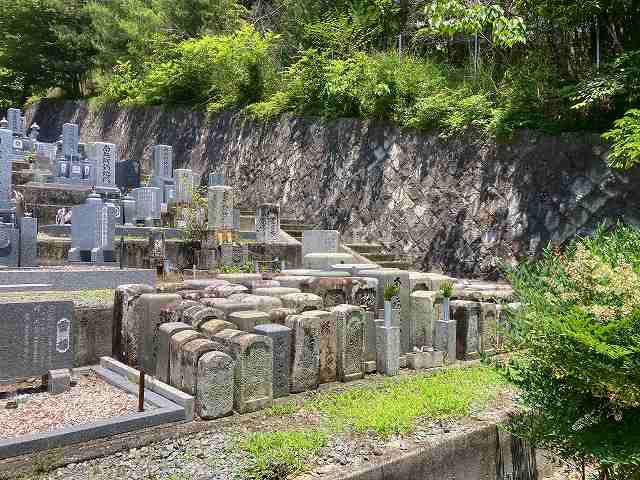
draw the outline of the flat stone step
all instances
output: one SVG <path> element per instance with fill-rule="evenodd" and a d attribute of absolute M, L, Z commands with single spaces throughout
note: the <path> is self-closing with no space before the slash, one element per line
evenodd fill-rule
<path fill-rule="evenodd" d="M 410 269 L 412 266 L 412 264 L 406 261 L 399 260 L 397 261 L 380 261 L 376 262 L 380 267 L 385 268 L 395 268 L 399 269 L 406 270 Z"/>
<path fill-rule="evenodd" d="M 24 160 L 20 160 L 16 161 L 12 161 L 12 171 L 16 171 L 27 170 L 30 168 L 30 164 L 28 161 Z"/>
<path fill-rule="evenodd" d="M 345 246 L 360 254 L 374 253 L 378 253 L 383 249 L 382 245 L 373 243 L 350 243 Z"/>
<path fill-rule="evenodd" d="M 392 261 L 397 261 L 398 256 L 394 254 L 384 253 L 362 253 L 366 258 L 376 263 Z"/>

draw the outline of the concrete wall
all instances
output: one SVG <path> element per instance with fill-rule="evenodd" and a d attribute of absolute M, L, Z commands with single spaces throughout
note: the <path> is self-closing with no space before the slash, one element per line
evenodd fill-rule
<path fill-rule="evenodd" d="M 38 240 L 38 247 L 40 265 L 60 265 L 66 262 L 71 244 L 70 238 L 50 238 Z M 276 257 L 285 260 L 287 268 L 298 268 L 302 265 L 301 258 L 301 244 L 291 244 L 273 245 L 266 248 L 253 244 L 249 244 L 249 251 L 261 256 Z M 133 268 L 148 268 L 148 241 L 143 239 L 137 240 L 128 239 L 126 243 L 126 266 Z M 191 258 L 190 253 L 183 247 L 181 241 L 167 240 L 165 251 L 173 265 L 193 265 L 186 259 Z M 120 248 L 119 239 L 117 236 L 115 240 L 116 254 L 116 263 L 120 262 Z"/>
<path fill-rule="evenodd" d="M 518 439 L 500 430 L 495 423 L 469 425 L 462 431 L 443 438 L 435 437 L 420 448 L 398 455 L 391 459 L 383 458 L 371 466 L 330 477 L 326 480 L 488 480 L 538 480 L 551 473 L 555 467 L 542 452 L 536 452 Z"/>
<path fill-rule="evenodd" d="M 636 188 L 640 173 L 622 174 L 608 169 L 605 159 L 607 148 L 598 135 L 576 134 L 549 136 L 527 131 L 518 132 L 506 142 L 471 134 L 443 141 L 436 132 L 415 132 L 384 124 L 347 119 L 333 121 L 285 116 L 270 124 L 257 123 L 240 114 L 227 113 L 210 120 L 204 113 L 156 108 L 89 107 L 86 103 L 50 101 L 33 105 L 26 112 L 28 124 L 37 120 L 43 140 L 56 141 L 65 122 L 78 122 L 83 142 L 102 140 L 118 143 L 120 157 L 141 159 L 143 170 L 150 171 L 151 147 L 161 142 L 175 146 L 176 167 L 191 168 L 204 177 L 212 169 L 224 170 L 243 209 L 251 209 L 261 202 L 280 202 L 284 216 L 304 219 L 308 225 L 341 231 L 346 239 L 381 241 L 389 250 L 410 255 L 417 266 L 430 270 L 441 269 L 456 276 L 497 277 L 500 262 L 540 253 L 550 240 L 561 244 L 579 234 L 587 234 L 603 221 L 610 224 L 619 220 L 640 226 L 640 190 Z"/>

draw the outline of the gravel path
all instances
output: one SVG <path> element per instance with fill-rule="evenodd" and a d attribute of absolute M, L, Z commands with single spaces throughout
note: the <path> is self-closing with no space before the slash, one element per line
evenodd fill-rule
<path fill-rule="evenodd" d="M 37 432 L 48 432 L 58 430 L 66 426 L 83 424 L 113 417 L 137 412 L 137 398 L 105 382 L 93 374 L 79 376 L 79 382 L 67 392 L 57 395 L 51 395 L 46 392 L 19 394 L 12 399 L 18 401 L 18 408 L 12 409 L 3 408 L 6 401 L 1 401 L 0 418 L 0 439 L 4 439 Z"/>

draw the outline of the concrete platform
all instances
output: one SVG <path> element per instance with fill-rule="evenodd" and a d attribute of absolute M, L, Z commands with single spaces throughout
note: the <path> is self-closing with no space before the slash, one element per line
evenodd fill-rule
<path fill-rule="evenodd" d="M 120 285 L 141 283 L 155 286 L 157 282 L 157 275 L 155 270 L 145 269 L 121 269 L 109 266 L 89 266 L 84 264 L 66 266 L 0 269 L 0 291 L 6 292 L 19 291 L 47 291 L 113 289 Z"/>

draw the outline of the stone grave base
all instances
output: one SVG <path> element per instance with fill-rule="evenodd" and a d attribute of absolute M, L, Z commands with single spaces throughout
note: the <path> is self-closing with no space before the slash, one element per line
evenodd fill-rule
<path fill-rule="evenodd" d="M 181 392 L 176 392 L 169 386 L 156 381 L 150 381 L 150 386 L 145 389 L 145 404 L 152 406 L 148 411 L 115 417 L 91 423 L 71 426 L 53 432 L 25 435 L 0 441 L 0 460 L 22 455 L 33 455 L 34 453 L 98 439 L 164 424 L 183 421 L 192 419 L 193 398 Z M 137 377 L 120 373 L 116 365 L 108 362 L 103 362 L 108 368 L 101 366 L 90 367 L 98 377 L 114 386 L 137 396 L 138 392 Z M 175 401 L 180 400 L 182 405 Z"/>

